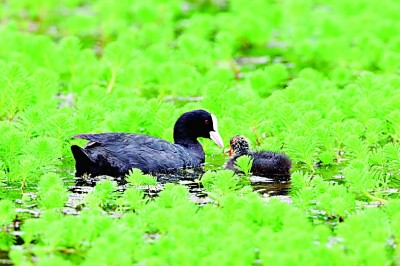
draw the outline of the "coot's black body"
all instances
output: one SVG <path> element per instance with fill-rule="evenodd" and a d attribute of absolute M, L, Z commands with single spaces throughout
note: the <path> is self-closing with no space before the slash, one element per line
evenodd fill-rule
<path fill-rule="evenodd" d="M 210 138 L 218 145 L 222 147 L 222 140 L 218 132 L 216 117 L 204 110 L 196 110 L 182 114 L 174 125 L 174 144 L 167 141 L 146 135 L 125 133 L 82 134 L 74 136 L 74 138 L 86 139 L 90 142 L 83 148 L 76 145 L 70 146 L 76 162 L 76 176 L 81 176 L 85 174 L 93 176 L 106 175 L 117 177 L 122 177 L 128 173 L 131 168 L 140 168 L 144 173 L 161 172 L 182 168 L 196 167 L 203 163 L 205 158 L 204 152 L 201 145 L 197 140 L 198 137 Z"/>
<path fill-rule="evenodd" d="M 232 158 L 229 160 L 225 166 L 225 169 L 229 169 L 234 171 L 237 173 L 241 173 L 235 166 L 236 160 L 241 156 L 246 155 L 250 156 L 253 160 L 251 171 L 252 175 L 267 177 L 275 179 L 284 180 L 290 179 L 290 175 L 291 161 L 287 156 L 283 154 L 270 151 L 251 151 L 249 147 L 248 141 L 242 136 L 235 136 L 230 140 Z"/>

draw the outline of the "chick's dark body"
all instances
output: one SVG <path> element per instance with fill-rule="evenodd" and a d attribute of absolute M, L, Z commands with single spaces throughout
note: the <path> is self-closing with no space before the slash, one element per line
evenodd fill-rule
<path fill-rule="evenodd" d="M 250 171 L 253 175 L 267 177 L 279 180 L 287 180 L 291 177 L 290 171 L 292 164 L 290 158 L 284 154 L 270 151 L 251 151 L 249 145 L 247 141 L 244 137 L 240 136 L 236 136 L 231 139 L 231 148 L 233 151 L 233 157 L 225 164 L 225 169 L 234 170 L 237 174 L 242 172 L 236 168 L 235 165 L 238 158 L 244 155 L 250 156 L 253 160 L 252 167 Z"/>
<path fill-rule="evenodd" d="M 269 151 L 262 151 L 258 152 L 252 152 L 248 154 L 253 160 L 251 171 L 252 175 L 261 176 L 279 179 L 289 179 L 290 177 L 291 160 L 287 156 L 282 154 Z M 237 174 L 241 172 L 235 168 L 235 164 L 238 157 L 241 156 L 236 156 L 229 160 L 224 168 L 235 171 Z"/>

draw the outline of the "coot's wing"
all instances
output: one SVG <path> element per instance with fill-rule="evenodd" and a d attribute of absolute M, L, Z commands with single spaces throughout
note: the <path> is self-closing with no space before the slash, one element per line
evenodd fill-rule
<path fill-rule="evenodd" d="M 103 143 L 112 142 L 118 142 L 122 140 L 125 136 L 131 135 L 133 134 L 127 133 L 100 133 L 98 134 L 79 134 L 72 137 L 73 138 L 78 138 L 87 140 L 91 142 Z"/>
<path fill-rule="evenodd" d="M 198 165 L 198 163 L 193 161 L 193 159 L 182 147 L 160 139 L 145 135 L 124 133 L 103 133 L 101 134 L 84 134 L 73 136 L 76 138 L 81 138 L 90 141 L 85 148 L 86 150 L 99 145 L 105 149 L 110 157 L 111 156 L 129 166 L 129 168 L 139 168 L 146 172 L 164 170 Z"/>
<path fill-rule="evenodd" d="M 131 134 L 124 137 L 122 144 L 116 152 L 121 160 L 126 159 L 132 167 L 139 167 L 144 165 L 148 168 L 148 172 L 172 169 L 183 167 L 195 166 L 197 164 L 184 148 L 178 145 L 173 144 L 167 141 L 149 136 L 136 134 Z M 105 148 L 113 152 L 113 147 L 109 147 L 106 143 Z"/>

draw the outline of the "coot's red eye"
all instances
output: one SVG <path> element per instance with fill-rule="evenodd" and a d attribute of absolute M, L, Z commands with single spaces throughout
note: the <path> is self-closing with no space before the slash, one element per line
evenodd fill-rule
<path fill-rule="evenodd" d="M 204 122 L 207 126 L 209 124 L 209 120 L 205 120 Z"/>

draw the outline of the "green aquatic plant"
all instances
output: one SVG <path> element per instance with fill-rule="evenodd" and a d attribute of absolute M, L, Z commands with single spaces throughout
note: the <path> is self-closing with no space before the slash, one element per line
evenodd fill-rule
<path fill-rule="evenodd" d="M 7 250 L 14 244 L 15 240 L 15 236 L 9 233 L 13 230 L 12 229 L 8 227 L 11 225 L 14 220 L 16 216 L 16 213 L 15 208 L 13 204 L 10 200 L 4 199 L 5 200 L 0 200 L 0 216 L 1 220 L 0 225 L 0 249 L 3 250 Z"/>
<path fill-rule="evenodd" d="M 286 67 L 282 64 L 274 64 L 269 66 L 264 69 L 257 70 L 251 73 L 249 80 L 251 86 L 259 95 L 263 97 L 268 96 L 275 88 L 275 90 L 282 86 L 288 78 L 288 73 Z"/>
<path fill-rule="evenodd" d="M 98 182 L 95 187 L 93 191 L 89 193 L 85 199 L 85 203 L 92 208 L 100 207 L 103 208 L 108 208 L 112 207 L 115 203 L 115 200 L 118 194 L 117 189 L 117 185 L 115 181 L 105 180 L 104 181 Z"/>
<path fill-rule="evenodd" d="M 43 175 L 40 180 L 38 184 L 38 201 L 41 207 L 48 209 L 62 209 L 68 199 L 68 195 L 63 183 L 59 175 L 51 173 L 46 173 L 48 174 Z"/>
<path fill-rule="evenodd" d="M 356 210 L 355 197 L 345 185 L 334 182 L 327 182 L 322 179 L 321 176 L 310 176 L 307 174 L 300 172 L 294 172 L 291 177 L 293 187 L 292 196 L 298 200 L 294 204 L 308 211 L 311 215 L 314 213 L 322 212 L 331 219 L 342 219 L 352 214 Z"/>
<path fill-rule="evenodd" d="M 380 2 L 356 0 L 298 1 L 207 1 L 197 0 L 141 1 L 22 0 L 4 2 L 0 11 L 0 186 L 0 253 L 17 265 L 115 265 L 125 264 L 174 265 L 246 265 L 259 264 L 298 265 L 395 265 L 400 258 L 399 192 L 400 89 L 399 64 L 400 3 L 394 0 Z M 174 120 L 183 112 L 199 108 L 208 110 L 218 117 L 220 133 L 225 140 L 236 134 L 246 135 L 256 148 L 284 152 L 292 159 L 293 167 L 289 196 L 291 203 L 282 202 L 268 190 L 253 187 L 248 177 L 218 169 L 227 158 L 207 140 L 202 143 L 206 154 L 206 171 L 201 179 L 201 192 L 181 185 L 167 184 L 157 196 L 152 193 L 157 179 L 134 168 L 125 179 L 128 185 L 121 187 L 111 180 L 100 181 L 73 206 L 76 195 L 66 189 L 73 181 L 74 164 L 69 145 L 86 143 L 70 137 L 78 133 L 129 132 L 149 135 L 172 141 Z M 249 160 L 243 157 L 243 171 L 249 173 Z"/>
<path fill-rule="evenodd" d="M 343 243 L 344 246 L 352 256 L 351 260 L 355 262 L 373 264 L 379 264 L 383 263 L 387 260 L 387 256 L 392 256 L 393 250 L 388 241 L 390 242 L 390 233 L 388 221 L 381 211 L 377 209 L 366 209 L 364 215 L 356 215 L 348 218 L 347 222 L 338 225 L 337 233 L 339 237 L 345 239 Z M 361 229 L 356 231 L 357 232 L 352 231 L 353 226 L 357 226 Z M 369 238 L 368 244 L 361 240 L 361 239 Z M 368 253 L 364 253 L 367 249 Z"/>
<path fill-rule="evenodd" d="M 145 175 L 140 169 L 131 169 L 125 179 L 128 183 L 129 184 L 135 187 L 143 186 L 156 185 L 157 183 L 157 178 L 152 176 L 148 174 Z"/>
<path fill-rule="evenodd" d="M 222 195 L 242 188 L 249 184 L 250 182 L 248 177 L 242 177 L 235 175 L 232 171 L 228 170 L 215 171 L 217 172 L 211 171 L 206 172 L 202 177 L 201 182 L 206 189 L 212 192 L 217 195 L 222 194 Z"/>
<path fill-rule="evenodd" d="M 388 202 L 386 200 L 380 197 L 381 192 L 387 189 L 388 181 L 382 173 L 368 169 L 368 166 L 367 166 L 361 162 L 355 162 L 354 165 L 350 165 L 343 170 L 343 174 L 345 178 L 349 185 L 349 188 L 355 192 L 353 193 L 358 193 L 371 199 L 384 203 Z M 377 196 L 372 195 L 377 192 Z M 370 193 L 372 190 L 374 193 Z"/>
<path fill-rule="evenodd" d="M 15 63 L 8 65 L 0 61 L 0 71 L 3 73 L 0 80 L 0 86 L 3 88 L 0 95 L 0 103 L 2 106 L 0 113 L 0 117 L 3 120 L 12 120 L 16 117 L 18 113 L 26 108 L 30 103 L 31 97 L 29 89 L 30 85 L 28 81 L 28 76 L 25 69 L 19 64 Z"/>
<path fill-rule="evenodd" d="M 303 162 L 309 170 L 314 171 L 314 164 L 316 160 L 316 154 L 318 147 L 318 143 L 316 139 L 312 135 L 308 136 L 297 136 L 293 135 L 287 139 L 285 146 L 288 154 L 293 160 Z"/>
<path fill-rule="evenodd" d="M 122 208 L 125 206 L 133 210 L 138 210 L 142 209 L 146 202 L 143 191 L 133 187 L 134 188 L 128 188 L 124 193 L 122 198 L 117 199 L 117 204 Z"/>
<path fill-rule="evenodd" d="M 0 201 L 0 208 L 1 218 L 1 222 L 0 226 L 2 227 L 7 226 L 14 220 L 15 216 L 15 209 L 11 201 L 6 199 Z"/>
<path fill-rule="evenodd" d="M 250 156 L 246 155 L 245 155 L 238 157 L 235 163 L 236 168 L 240 171 L 244 173 L 246 176 L 250 176 L 251 173 L 250 173 L 252 166 L 253 160 Z"/>

